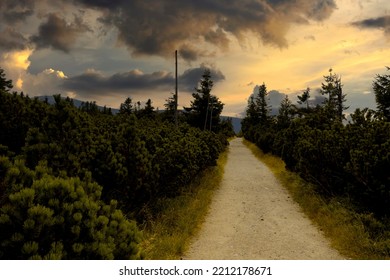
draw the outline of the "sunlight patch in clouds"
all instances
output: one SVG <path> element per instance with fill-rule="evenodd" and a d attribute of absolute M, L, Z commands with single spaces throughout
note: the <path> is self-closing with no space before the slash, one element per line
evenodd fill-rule
<path fill-rule="evenodd" d="M 29 67 L 30 63 L 28 59 L 33 52 L 33 50 L 27 49 L 26 50 L 16 51 L 4 53 L 2 56 L 2 63 L 7 64 L 7 66 L 12 66 L 12 68 L 16 68 L 25 70 Z"/>
<path fill-rule="evenodd" d="M 64 73 L 63 71 L 56 70 L 49 68 L 50 69 L 45 69 L 43 72 L 44 74 L 49 75 L 53 74 L 57 76 L 58 78 L 62 79 L 66 79 L 68 78 Z"/>

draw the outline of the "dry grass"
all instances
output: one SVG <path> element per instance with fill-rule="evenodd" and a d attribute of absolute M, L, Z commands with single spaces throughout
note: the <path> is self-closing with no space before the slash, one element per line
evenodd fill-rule
<path fill-rule="evenodd" d="M 207 214 L 214 192 L 220 185 L 222 179 L 224 167 L 227 160 L 227 150 L 218 158 L 217 166 L 209 168 L 198 177 L 181 195 L 174 198 L 168 198 L 160 201 L 159 209 L 163 209 L 158 217 L 154 219 L 144 226 L 144 240 L 142 247 L 145 259 L 160 260 L 169 260 L 180 259 L 187 248 L 192 237 L 197 233 Z"/>
<path fill-rule="evenodd" d="M 254 144 L 248 141 L 244 140 L 245 145 L 249 148 L 256 157 L 267 165 L 284 187 L 288 190 L 295 201 L 300 205 L 302 210 L 323 233 L 330 241 L 332 246 L 348 259 L 390 259 L 390 235 L 387 224 L 379 221 L 369 214 L 363 214 L 355 212 L 352 205 L 347 199 L 335 198 L 326 200 L 316 193 L 313 185 L 305 181 L 297 174 L 286 170 L 284 162 L 279 158 L 269 154 L 265 154 Z"/>

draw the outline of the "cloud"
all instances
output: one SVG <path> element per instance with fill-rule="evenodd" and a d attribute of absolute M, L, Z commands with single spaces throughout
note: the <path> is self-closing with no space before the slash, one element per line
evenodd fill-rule
<path fill-rule="evenodd" d="M 360 28 L 373 29 L 383 29 L 385 33 L 385 34 L 390 35 L 390 16 L 381 16 L 383 17 L 371 18 L 359 21 L 353 22 L 352 25 Z"/>
<path fill-rule="evenodd" d="M 49 48 L 69 53 L 80 35 L 91 30 L 82 20 L 87 21 L 95 27 L 99 26 L 103 28 L 107 34 L 115 29 L 117 36 L 118 43 L 124 45 L 135 56 L 151 56 L 170 57 L 175 50 L 179 50 L 183 58 L 190 62 L 216 54 L 216 50 L 227 51 L 232 40 L 237 40 L 241 45 L 245 45 L 246 38 L 256 36 L 262 43 L 282 48 L 288 47 L 288 43 L 285 37 L 291 25 L 307 23 L 311 20 L 320 21 L 327 19 L 336 8 L 335 0 L 315 0 L 311 1 L 301 0 L 253 0 L 231 1 L 227 2 L 218 0 L 190 0 L 186 1 L 164 0 L 149 1 L 137 0 L 128 1 L 122 0 L 73 0 L 69 1 L 25 0 L 1 0 L 0 5 L 0 31 L 3 24 L 3 31 L 17 23 L 27 22 L 33 26 L 23 26 L 25 32 L 38 49 Z M 87 18 L 80 15 L 71 20 L 66 19 L 71 15 L 91 12 Z M 20 44 L 7 43 L 7 48 L 20 48 Z M 19 40 L 23 38 L 23 33 L 19 33 Z M 33 30 L 37 24 L 39 30 Z M 14 39 L 17 34 L 12 34 Z"/>
<path fill-rule="evenodd" d="M 5 71 L 8 79 L 12 79 L 14 87 L 13 90 L 18 91 L 22 91 L 30 96 L 49 95 L 60 93 L 64 93 L 60 86 L 63 80 L 67 78 L 67 77 L 62 71 L 54 70 L 50 68 L 36 74 L 30 74 L 27 70 L 31 62 L 30 62 L 29 58 L 33 51 L 34 50 L 28 49 L 18 51 L 13 51 L 5 53 L 0 56 L 0 64 Z"/>
<path fill-rule="evenodd" d="M 84 23 L 80 17 L 75 16 L 73 23 L 67 23 L 65 19 L 62 18 L 57 14 L 52 13 L 47 15 L 47 21 L 43 23 L 39 26 L 39 34 L 31 37 L 31 41 L 36 44 L 37 49 L 52 47 L 51 48 L 62 51 L 66 53 L 70 52 L 71 47 L 76 41 L 79 35 L 91 29 Z"/>
<path fill-rule="evenodd" d="M 187 44 L 185 44 L 180 48 L 179 53 L 180 57 L 187 61 L 196 61 L 201 54 L 199 50 L 197 50 L 191 46 Z"/>
<path fill-rule="evenodd" d="M 303 38 L 306 40 L 316 41 L 316 37 L 313 35 L 308 35 Z"/>
<path fill-rule="evenodd" d="M 145 74 L 141 71 L 136 69 L 128 72 L 115 74 L 110 76 L 106 76 L 102 73 L 92 69 L 91 69 L 80 75 L 71 77 L 63 82 L 63 88 L 78 92 L 89 92 L 92 94 L 134 90 L 158 88 L 165 88 L 174 83 L 173 77 L 171 73 L 163 72 L 156 72 L 149 74 Z"/>
<path fill-rule="evenodd" d="M 269 90 L 271 91 L 266 91 L 268 92 L 266 102 L 267 100 L 268 107 L 269 105 L 271 111 L 271 115 L 277 115 L 280 107 L 280 104 L 285 97 L 287 95 L 276 90 Z M 258 96 L 259 89 L 259 85 L 256 85 L 253 90 L 253 93 L 249 96 L 248 101 L 251 97 L 255 97 Z"/>
<path fill-rule="evenodd" d="M 332 0 L 315 1 L 311 1 L 301 0 L 303 6 L 305 2 L 308 6 L 306 7 L 307 13 L 309 18 L 320 21 L 327 19 L 333 12 L 337 7 L 336 3 Z"/>
<path fill-rule="evenodd" d="M 12 80 L 14 86 L 13 90 L 22 90 L 23 82 L 23 78 L 25 74 L 26 70 L 30 64 L 29 58 L 33 50 L 27 49 L 22 50 L 4 52 L 0 53 L 0 65 L 5 71 L 7 78 Z"/>
<path fill-rule="evenodd" d="M 310 93 L 309 104 L 312 107 L 316 107 L 317 105 L 321 105 L 325 102 L 326 96 L 321 94 L 319 87 L 318 89 L 312 89 Z"/>
<path fill-rule="evenodd" d="M 166 94 L 173 91 L 175 83 L 174 77 L 171 72 L 161 71 L 148 74 L 137 69 L 122 73 L 118 73 L 108 76 L 96 70 L 91 69 L 80 75 L 71 77 L 63 81 L 62 88 L 68 91 L 76 92 L 79 96 L 90 97 L 97 94 L 99 95 L 112 94 L 130 93 L 134 95 L 147 93 L 151 95 L 163 93 Z M 200 67 L 189 69 L 179 76 L 179 89 L 185 91 L 190 91 L 195 88 L 203 73 L 206 66 L 202 65 Z M 211 73 L 213 81 L 216 83 L 224 79 L 224 76 L 221 71 L 212 68 Z"/>
<path fill-rule="evenodd" d="M 271 111 L 270 114 L 273 115 L 278 115 L 281 102 L 285 99 L 286 95 L 287 95 L 289 99 L 292 103 L 293 104 L 299 107 L 300 106 L 302 106 L 297 103 L 298 99 L 297 96 L 302 94 L 303 91 L 293 93 L 289 94 L 284 93 L 277 90 L 272 90 L 268 91 L 267 99 L 267 103 L 270 107 Z M 312 89 L 310 93 L 309 104 L 312 107 L 323 104 L 325 97 L 320 93 L 319 89 Z M 259 88 L 258 84 L 253 88 L 253 93 L 249 96 L 248 101 L 251 96 L 257 96 Z"/>
<path fill-rule="evenodd" d="M 210 43 L 217 46 L 223 50 L 227 50 L 229 45 L 229 41 L 227 37 L 226 32 L 221 28 L 217 28 L 215 31 L 213 30 L 204 35 L 205 40 Z"/>
<path fill-rule="evenodd" d="M 189 69 L 184 72 L 179 78 L 179 86 L 180 86 L 186 91 L 190 92 L 194 91 L 194 88 L 198 86 L 198 82 L 199 82 L 203 75 L 205 70 L 208 69 L 210 70 L 211 79 L 214 83 L 214 85 L 219 82 L 225 80 L 225 77 L 223 73 L 219 70 L 212 66 L 209 66 L 205 64 L 201 64 L 200 67 Z"/>
<path fill-rule="evenodd" d="M 35 6 L 36 0 L 2 0 L 0 3 L 0 12 L 2 20 L 3 21 L 10 24 L 15 24 L 15 22 L 24 21 L 28 17 L 32 15 L 33 15 Z"/>
<path fill-rule="evenodd" d="M 118 40 L 127 47 L 135 55 L 156 55 L 165 57 L 170 56 L 175 49 L 180 49 L 183 56 L 191 62 L 200 56 L 208 55 L 207 50 L 207 44 L 223 51 L 227 50 L 231 39 L 234 38 L 243 43 L 246 35 L 250 33 L 256 36 L 266 44 L 273 45 L 281 48 L 289 46 L 285 36 L 291 24 L 300 23 L 306 23 L 310 20 L 321 21 L 327 19 L 336 8 L 335 0 L 315 0 L 311 1 L 301 0 L 292 1 L 288 0 L 272 0 L 266 1 L 254 0 L 232 1 L 227 2 L 218 0 L 191 0 L 187 1 L 159 0 L 148 2 L 140 0 L 127 1 L 121 0 L 112 1 L 104 0 L 73 0 L 84 9 L 89 8 L 102 11 L 99 20 L 108 28 L 115 27 L 118 31 Z M 202 46 L 202 51 L 195 51 L 194 46 Z"/>
<path fill-rule="evenodd" d="M 32 96 L 38 96 L 59 94 L 63 94 L 61 87 L 62 82 L 68 78 L 62 71 L 49 68 L 35 75 L 27 73 L 24 73 L 21 79 L 22 81 L 22 89 L 28 94 Z"/>
<path fill-rule="evenodd" d="M 0 33 L 0 49 L 5 51 L 18 50 L 22 50 L 26 49 L 28 44 L 28 40 L 21 34 L 14 29 L 8 26 L 1 30 Z"/>

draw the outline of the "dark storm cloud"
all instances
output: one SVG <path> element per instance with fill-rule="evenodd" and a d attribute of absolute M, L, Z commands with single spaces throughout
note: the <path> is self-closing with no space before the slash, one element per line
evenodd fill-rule
<path fill-rule="evenodd" d="M 31 16 L 34 12 L 35 4 L 38 0 L 1 0 L 0 5 L 1 17 L 0 21 L 4 21 L 10 24 L 14 24 L 16 22 L 25 20 L 28 16 Z"/>
<path fill-rule="evenodd" d="M 47 21 L 43 23 L 39 26 L 39 34 L 31 37 L 31 41 L 36 44 L 38 49 L 50 47 L 68 53 L 80 34 L 85 32 L 89 30 L 88 26 L 84 23 L 80 17 L 75 16 L 73 23 L 67 23 L 65 19 L 61 18 L 58 14 L 48 14 L 47 17 Z"/>
<path fill-rule="evenodd" d="M 91 71 L 85 73 L 81 75 L 72 77 L 64 81 L 63 87 L 68 90 L 77 91 L 85 91 L 98 92 L 134 90 L 160 88 L 166 88 L 174 84 L 173 74 L 164 72 L 155 72 L 151 74 L 145 74 L 137 70 L 115 74 L 111 76 L 105 76 L 99 72 Z"/>
<path fill-rule="evenodd" d="M 168 56 L 176 49 L 180 50 L 188 60 L 193 60 L 201 54 L 189 48 L 189 44 L 197 46 L 203 42 L 207 42 L 225 51 L 229 44 L 228 33 L 237 38 L 240 42 L 244 39 L 247 32 L 251 32 L 265 43 L 281 47 L 287 47 L 285 36 L 291 23 L 306 23 L 310 20 L 320 21 L 328 18 L 336 8 L 335 0 L 315 0 L 311 1 L 301 0 L 270 0 L 266 1 L 258 0 L 225 1 L 217 0 L 196 0 L 182 1 L 166 0 L 146 1 L 136 0 L 130 1 L 118 0 L 114 1 L 102 0 L 74 0 L 73 2 L 84 8 L 91 8 L 103 11 L 99 20 L 108 27 L 115 26 L 119 32 L 119 41 L 126 45 L 134 55 L 151 55 Z"/>
<path fill-rule="evenodd" d="M 138 70 L 133 70 L 131 71 L 122 73 L 118 73 L 110 76 L 106 76 L 99 72 L 95 71 L 89 71 L 80 75 L 68 78 L 63 82 L 62 86 L 65 90 L 74 91 L 79 95 L 88 94 L 106 94 L 112 92 L 146 92 L 153 93 L 153 91 L 166 92 L 173 91 L 175 84 L 175 82 L 173 74 L 169 72 L 156 72 L 149 74 L 145 74 Z M 179 90 L 186 90 L 193 91 L 205 70 L 205 66 L 199 66 L 201 67 L 189 69 L 179 76 Z M 211 69 L 211 77 L 215 84 L 225 78 L 221 71 L 215 69 Z"/>
<path fill-rule="evenodd" d="M 179 53 L 180 57 L 187 61 L 193 61 L 197 60 L 200 55 L 201 57 L 201 53 L 200 52 L 189 45 L 185 44 L 186 45 L 183 45 L 179 51 Z"/>
<path fill-rule="evenodd" d="M 362 28 L 379 29 L 383 29 L 387 35 L 390 35 L 390 16 L 382 16 L 382 17 L 366 19 L 365 20 L 353 22 L 352 25 L 358 27 Z"/>
<path fill-rule="evenodd" d="M 196 88 L 206 69 L 210 70 L 211 79 L 214 83 L 215 84 L 226 79 L 223 73 L 219 70 L 214 68 L 215 67 L 210 67 L 204 64 L 203 64 L 199 67 L 186 70 L 179 78 L 179 83 L 182 88 L 186 91 L 194 91 L 194 88 Z"/>
<path fill-rule="evenodd" d="M 21 50 L 26 49 L 28 45 L 28 41 L 23 34 L 20 33 L 17 29 L 20 23 L 26 20 L 30 16 L 34 14 L 36 0 L 0 0 L 0 50 L 7 51 L 17 50 Z"/>
<path fill-rule="evenodd" d="M 107 32 L 112 26 L 118 30 L 118 41 L 123 44 L 135 55 L 156 55 L 166 57 L 170 56 L 174 50 L 179 50 L 184 58 L 192 62 L 200 57 L 210 56 L 214 51 L 206 47 L 201 48 L 205 42 L 223 51 L 228 49 L 229 43 L 232 38 L 236 38 L 240 44 L 245 44 L 245 38 L 249 32 L 264 43 L 281 48 L 289 46 L 285 36 L 291 24 L 302 23 L 307 23 L 311 20 L 320 21 L 328 18 L 336 8 L 335 0 L 314 0 L 310 1 L 302 0 L 242 0 L 238 1 L 206 0 L 190 0 L 186 1 L 166 0 L 145 1 L 141 0 L 67 0 L 58 1 L 28 0 L 1 0 L 0 5 L 1 14 L 0 26 L 22 21 L 33 15 L 41 22 L 36 34 L 32 36 L 32 41 L 40 48 L 49 47 L 66 52 L 70 51 L 77 38 L 88 28 L 78 19 L 68 24 L 64 18 L 81 10 L 85 11 L 89 9 L 100 12 L 99 21 L 92 24 L 103 24 Z M 46 20 L 42 21 L 40 17 L 48 13 Z"/>
<path fill-rule="evenodd" d="M 219 28 L 215 31 L 211 31 L 204 36 L 206 41 L 211 43 L 219 47 L 224 50 L 228 48 L 229 42 L 224 31 L 220 28 Z"/>
<path fill-rule="evenodd" d="M 107 8 L 112 9 L 119 6 L 123 3 L 127 1 L 125 0 L 73 0 L 73 2 L 84 5 L 87 7 L 102 8 Z"/>
<path fill-rule="evenodd" d="M 26 48 L 28 44 L 28 40 L 21 34 L 10 27 L 6 27 L 6 28 L 2 30 L 0 28 L 0 49 L 3 50 L 7 51 L 16 50 L 22 50 Z"/>
<path fill-rule="evenodd" d="M 335 1 L 333 0 L 313 1 L 310 1 L 302 0 L 304 1 L 300 1 L 304 6 L 306 2 L 307 8 L 307 14 L 309 18 L 320 21 L 327 19 L 333 12 L 337 7 Z"/>

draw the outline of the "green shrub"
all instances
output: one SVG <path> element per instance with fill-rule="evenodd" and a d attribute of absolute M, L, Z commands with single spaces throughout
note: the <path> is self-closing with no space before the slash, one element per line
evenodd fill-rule
<path fill-rule="evenodd" d="M 21 168 L 21 161 L 15 165 L 7 165 L 6 160 L 2 158 L 2 167 L 8 168 L 5 177 L 0 180 L 7 185 L 7 195 L 0 209 L 0 259 L 135 259 L 141 256 L 137 245 L 142 239 L 134 221 L 127 220 L 121 211 L 117 209 L 117 203 L 113 200 L 107 205 L 100 200 L 102 188 L 87 177 L 82 181 L 78 178 L 57 178 L 47 174 L 42 166 L 38 167 L 36 172 Z M 20 180 L 15 180 L 16 176 Z"/>

